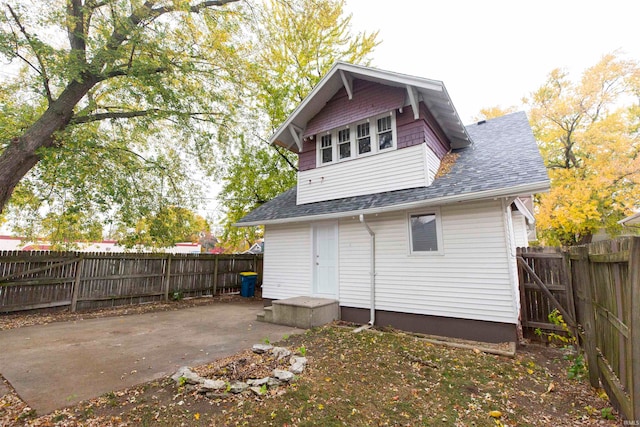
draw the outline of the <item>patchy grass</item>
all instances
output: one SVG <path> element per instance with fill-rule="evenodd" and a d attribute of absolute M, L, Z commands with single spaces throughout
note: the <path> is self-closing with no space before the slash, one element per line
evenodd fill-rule
<path fill-rule="evenodd" d="M 131 389 L 108 393 L 99 398 L 41 417 L 31 414 L 25 404 L 9 392 L 0 403 L 0 422 L 12 421 L 13 425 L 166 426 L 190 425 L 251 426 L 263 425 L 280 426 L 398 426 L 402 425 L 445 426 L 543 426 L 618 425 L 619 419 L 608 420 L 603 414 L 612 415 L 606 396 L 600 395 L 585 382 L 567 379 L 568 364 L 560 349 L 538 346 L 521 348 L 514 359 L 486 354 L 479 351 L 452 348 L 431 344 L 411 335 L 395 332 L 363 332 L 356 335 L 346 328 L 329 326 L 290 337 L 282 344 L 293 350 L 304 348 L 309 361 L 307 368 L 291 385 L 259 396 L 246 393 L 242 398 L 231 395 L 211 399 L 177 386 L 168 379 L 148 383 Z M 247 353 L 240 353 L 237 358 L 247 358 Z"/>

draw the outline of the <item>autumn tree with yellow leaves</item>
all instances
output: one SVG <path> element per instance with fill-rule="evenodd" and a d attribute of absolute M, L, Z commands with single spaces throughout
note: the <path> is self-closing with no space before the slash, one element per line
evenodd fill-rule
<path fill-rule="evenodd" d="M 553 245 L 570 245 L 590 242 L 593 234 L 602 229 L 614 235 L 620 231 L 618 221 L 640 206 L 640 133 L 640 68 L 637 62 L 625 59 L 617 54 L 607 54 L 595 65 L 585 70 L 579 82 L 572 81 L 566 72 L 559 69 L 553 70 L 544 84 L 525 101 L 530 105 L 529 116 L 551 179 L 551 192 L 539 196 L 538 211 L 536 216 L 539 235 L 543 243 Z"/>

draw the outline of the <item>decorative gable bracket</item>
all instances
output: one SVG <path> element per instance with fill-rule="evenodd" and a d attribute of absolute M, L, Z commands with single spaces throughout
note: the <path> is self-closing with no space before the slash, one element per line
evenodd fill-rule
<path fill-rule="evenodd" d="M 414 115 L 414 120 L 418 120 L 420 116 L 419 111 L 419 103 L 420 101 L 418 93 L 415 87 L 410 85 L 406 85 L 409 102 L 412 108 Z"/>
<path fill-rule="evenodd" d="M 340 76 L 348 96 L 348 99 L 351 100 L 353 99 L 353 78 L 345 73 L 344 70 L 340 70 Z"/>
<path fill-rule="evenodd" d="M 301 128 L 291 123 L 288 127 L 293 139 L 293 140 L 297 147 L 299 152 L 302 152 L 303 148 L 302 137 L 304 130 Z M 292 144 L 291 144 L 286 148 L 290 148 Z"/>

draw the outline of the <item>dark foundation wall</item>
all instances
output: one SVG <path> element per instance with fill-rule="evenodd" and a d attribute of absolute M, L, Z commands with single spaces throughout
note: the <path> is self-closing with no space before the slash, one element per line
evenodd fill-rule
<path fill-rule="evenodd" d="M 386 311 L 376 311 L 376 325 L 381 327 L 388 326 L 405 331 L 492 343 L 509 342 L 517 342 L 517 334 L 516 325 L 512 324 L 464 319 Z M 341 306 L 341 320 L 365 325 L 370 319 L 370 311 L 366 309 L 346 307 Z"/>

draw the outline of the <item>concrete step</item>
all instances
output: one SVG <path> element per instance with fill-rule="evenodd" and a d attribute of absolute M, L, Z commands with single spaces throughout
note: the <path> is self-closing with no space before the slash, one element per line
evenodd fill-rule
<path fill-rule="evenodd" d="M 257 320 L 260 321 L 264 322 L 273 323 L 273 307 L 271 306 L 267 306 L 269 307 L 264 307 L 263 311 L 258 313 L 257 316 Z"/>
<path fill-rule="evenodd" d="M 338 300 L 301 296 L 272 302 L 272 323 L 291 326 L 306 329 L 324 325 L 340 318 L 340 312 Z"/>

